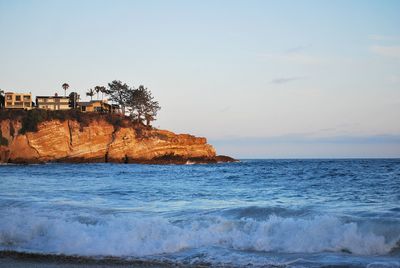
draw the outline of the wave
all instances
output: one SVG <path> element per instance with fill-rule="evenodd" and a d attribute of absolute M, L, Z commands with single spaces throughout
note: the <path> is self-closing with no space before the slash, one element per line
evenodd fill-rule
<path fill-rule="evenodd" d="M 276 206 L 269 206 L 265 207 L 259 206 L 248 206 L 244 207 L 230 208 L 222 210 L 218 210 L 218 213 L 221 213 L 223 216 L 237 218 L 237 219 L 246 218 L 258 219 L 260 220 L 267 219 L 269 216 L 274 215 L 286 218 L 289 217 L 301 217 L 305 216 L 312 215 L 314 212 L 311 207 L 295 208 L 288 208 Z"/>
<path fill-rule="evenodd" d="M 137 257 L 181 252 L 188 249 L 199 248 L 218 247 L 237 250 L 264 252 L 300 253 L 341 252 L 363 255 L 387 255 L 399 245 L 400 232 L 392 233 L 388 238 L 376 231 L 362 228 L 355 222 L 345 222 L 337 217 L 329 216 L 316 216 L 305 218 L 283 217 L 272 215 L 265 220 L 259 221 L 253 219 L 245 218 L 235 220 L 214 216 L 186 221 L 174 222 L 164 218 L 154 217 L 147 218 L 143 217 L 113 216 L 98 218 L 91 216 L 70 217 L 64 214 L 55 214 L 51 216 L 41 216 L 21 211 L 13 210 L 2 216 L 0 220 L 0 250 L 10 250 L 88 256 L 133 256 Z"/>

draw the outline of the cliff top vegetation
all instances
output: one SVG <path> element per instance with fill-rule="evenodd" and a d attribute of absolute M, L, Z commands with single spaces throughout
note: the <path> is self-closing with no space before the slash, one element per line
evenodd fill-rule
<path fill-rule="evenodd" d="M 90 122 L 98 120 L 104 120 L 117 128 L 122 127 L 149 128 L 149 126 L 145 126 L 142 122 L 132 121 L 130 117 L 119 114 L 103 113 L 99 113 L 95 112 L 87 113 L 74 109 L 68 110 L 58 110 L 54 111 L 52 110 L 35 109 L 31 110 L 2 110 L 0 113 L 0 120 L 13 120 L 20 121 L 22 125 L 21 129 L 19 131 L 20 134 L 24 134 L 27 132 L 36 132 L 38 129 L 38 125 L 42 122 L 54 120 L 59 120 L 62 122 L 66 120 L 76 120 L 80 125 L 82 127 L 88 126 Z"/>

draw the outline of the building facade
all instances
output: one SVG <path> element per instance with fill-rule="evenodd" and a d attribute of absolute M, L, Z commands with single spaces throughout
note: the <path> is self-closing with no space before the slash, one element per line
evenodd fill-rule
<path fill-rule="evenodd" d="M 83 112 L 97 112 L 114 113 L 118 113 L 119 108 L 118 105 L 112 105 L 108 103 L 106 102 L 108 101 L 95 100 L 93 100 L 89 102 L 78 102 L 78 108 Z"/>
<path fill-rule="evenodd" d="M 53 110 L 68 110 L 72 108 L 69 105 L 69 101 L 70 101 L 69 97 L 65 97 L 59 96 L 56 94 L 53 96 L 37 96 L 36 99 L 36 107 L 40 109 Z"/>
<path fill-rule="evenodd" d="M 32 98 L 31 93 L 22 93 L 6 92 L 5 95 L 5 99 L 4 108 L 9 109 L 23 109 L 28 110 L 32 109 Z"/>

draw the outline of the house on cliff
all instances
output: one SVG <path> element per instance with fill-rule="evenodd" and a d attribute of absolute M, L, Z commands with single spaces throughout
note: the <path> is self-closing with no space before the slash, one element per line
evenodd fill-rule
<path fill-rule="evenodd" d="M 77 102 L 77 105 L 79 109 L 83 112 L 102 112 L 115 113 L 119 113 L 119 105 L 111 104 L 110 104 L 105 100 L 91 100 L 93 101 L 85 102 Z"/>
<path fill-rule="evenodd" d="M 28 110 L 32 109 L 33 106 L 31 93 L 21 93 L 7 92 L 5 93 L 4 104 L 4 108 L 9 109 L 23 109 Z"/>
<path fill-rule="evenodd" d="M 71 108 L 69 104 L 69 97 L 58 96 L 57 92 L 54 96 L 37 96 L 36 99 L 36 107 L 40 109 L 53 110 L 67 110 L 71 109 Z"/>
<path fill-rule="evenodd" d="M 78 109 L 83 112 L 91 112 L 114 113 L 122 113 L 119 105 L 115 104 L 111 104 L 106 101 L 108 100 L 93 100 L 86 102 L 77 102 L 71 103 L 71 98 L 64 96 L 59 96 L 56 92 L 54 96 L 36 96 L 36 105 L 32 101 L 32 97 L 31 93 L 22 93 L 6 92 L 4 98 L 4 109 L 15 109 L 30 110 L 36 108 L 36 109 L 53 110 L 63 110 Z"/>

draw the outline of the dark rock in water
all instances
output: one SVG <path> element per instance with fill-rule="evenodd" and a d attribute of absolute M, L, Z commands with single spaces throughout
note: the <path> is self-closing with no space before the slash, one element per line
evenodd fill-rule
<path fill-rule="evenodd" d="M 215 158 L 216 161 L 219 162 L 239 162 L 239 160 L 233 158 L 228 156 L 222 155 L 217 155 Z"/>

